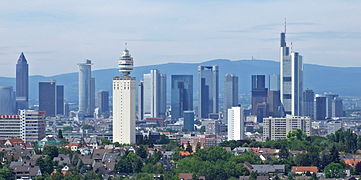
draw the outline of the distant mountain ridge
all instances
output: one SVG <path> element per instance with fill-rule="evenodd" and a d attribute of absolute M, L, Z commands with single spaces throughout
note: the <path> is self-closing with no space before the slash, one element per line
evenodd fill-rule
<path fill-rule="evenodd" d="M 135 76 L 138 82 L 142 79 L 143 74 L 148 73 L 152 69 L 158 69 L 162 73 L 168 74 L 167 75 L 168 98 L 170 94 L 170 83 L 171 75 L 182 74 L 193 75 L 194 80 L 194 94 L 197 98 L 197 87 L 198 83 L 197 66 L 202 65 L 219 65 L 220 85 L 220 93 L 223 93 L 223 82 L 225 74 L 230 73 L 239 76 L 240 82 L 240 93 L 250 93 L 251 75 L 254 74 L 262 74 L 266 75 L 273 74 L 279 74 L 279 63 L 271 60 L 237 60 L 217 59 L 198 63 L 170 63 L 135 67 L 132 76 Z M 334 67 L 308 64 L 304 64 L 304 89 L 313 89 L 316 93 L 329 92 L 337 93 L 343 96 L 361 96 L 361 83 L 359 83 L 361 76 L 361 67 Z M 65 86 L 65 95 L 66 101 L 77 102 L 78 96 L 78 72 L 62 74 L 52 76 L 30 76 L 29 89 L 30 99 L 34 101 L 38 100 L 38 81 L 56 80 L 57 84 L 61 84 Z M 96 90 L 106 90 L 111 92 L 112 78 L 120 75 L 117 68 L 94 70 L 92 74 L 96 79 Z M 0 86 L 13 86 L 15 89 L 15 78 L 0 77 Z"/>

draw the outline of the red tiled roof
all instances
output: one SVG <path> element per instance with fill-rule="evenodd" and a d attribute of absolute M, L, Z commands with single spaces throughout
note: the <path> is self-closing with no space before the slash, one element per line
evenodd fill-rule
<path fill-rule="evenodd" d="M 22 139 L 18 138 L 11 138 L 13 139 L 8 139 L 8 140 L 11 144 L 16 143 L 24 143 L 24 141 Z"/>
<path fill-rule="evenodd" d="M 318 171 L 318 167 L 314 166 L 292 166 L 292 171 L 293 173 L 302 172 L 310 172 L 317 173 Z"/>
<path fill-rule="evenodd" d="M 181 151 L 179 152 L 181 156 L 187 156 L 191 155 L 191 153 L 187 151 Z"/>

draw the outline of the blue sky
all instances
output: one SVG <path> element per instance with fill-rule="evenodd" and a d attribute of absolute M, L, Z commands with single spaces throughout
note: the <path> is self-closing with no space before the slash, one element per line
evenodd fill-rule
<path fill-rule="evenodd" d="M 253 58 L 279 60 L 279 34 L 283 27 L 284 18 L 287 17 L 288 42 L 293 42 L 294 49 L 302 54 L 306 63 L 334 66 L 361 66 L 361 1 L 357 0 L 250 0 L 215 0 L 211 1 L 201 0 L 134 0 L 130 1 L 116 0 L 101 1 L 97 0 L 76 1 L 70 0 L 38 0 L 34 1 L 22 0 L 11 0 L 1 2 L 0 11 L 0 76 L 14 77 L 15 73 L 15 64 L 20 52 L 24 52 L 30 64 L 30 75 L 51 75 L 77 71 L 77 63 L 87 58 L 93 60 L 95 69 L 113 68 L 117 66 L 117 61 L 126 41 L 137 66 L 173 62 L 198 62 L 211 59 L 222 58 L 237 60 Z"/>

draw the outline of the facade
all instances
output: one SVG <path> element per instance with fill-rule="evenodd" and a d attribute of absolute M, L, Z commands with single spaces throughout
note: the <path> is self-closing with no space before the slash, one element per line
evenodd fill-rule
<path fill-rule="evenodd" d="M 243 110 L 244 109 L 239 106 L 238 106 L 228 109 L 228 124 L 227 122 L 228 128 L 228 139 L 226 140 L 243 140 L 244 138 L 244 129 L 245 129 L 244 125 L 245 119 L 244 115 Z"/>
<path fill-rule="evenodd" d="M 160 112 L 159 116 L 160 118 L 164 118 L 166 117 L 167 105 L 167 78 L 166 74 L 160 74 Z"/>
<path fill-rule="evenodd" d="M 193 109 L 193 76 L 191 75 L 172 75 L 171 78 L 171 116 L 173 120 L 177 120 L 180 118 L 184 117 L 184 111 L 192 111 Z"/>
<path fill-rule="evenodd" d="M 327 115 L 327 109 L 326 111 L 327 105 L 326 106 L 327 102 L 327 101 L 325 96 L 319 95 L 317 94 L 315 98 L 315 105 L 314 116 L 314 120 L 325 120 Z"/>
<path fill-rule="evenodd" d="M 133 144 L 136 142 L 135 125 L 135 98 L 136 82 L 135 78 L 130 76 L 133 69 L 133 59 L 127 49 L 125 49 L 120 59 L 118 64 L 119 68 L 119 72 L 123 73 L 123 76 L 113 78 L 113 131 L 113 142 L 118 142 L 121 144 Z"/>
<path fill-rule="evenodd" d="M 99 109 L 100 116 L 104 118 L 108 118 L 109 116 L 109 93 L 110 92 L 106 91 L 101 90 L 103 91 L 98 91 L 96 97 L 96 107 L 100 108 Z"/>
<path fill-rule="evenodd" d="M 56 88 L 56 115 L 64 115 L 64 87 L 63 85 L 57 85 Z"/>
<path fill-rule="evenodd" d="M 252 115 L 253 115 L 257 116 L 257 120 L 258 122 L 262 122 L 263 117 L 267 117 L 268 115 L 268 103 L 267 105 L 268 90 L 269 89 L 265 88 L 265 75 L 252 75 L 251 80 L 252 80 L 251 84 L 252 92 Z"/>
<path fill-rule="evenodd" d="M 199 77 L 198 88 L 198 97 L 199 101 L 198 106 L 198 117 L 201 118 L 208 118 L 209 114 L 212 113 L 219 113 L 219 67 L 217 66 L 198 66 L 198 73 Z"/>
<path fill-rule="evenodd" d="M 227 74 L 225 75 L 224 88 L 224 104 L 223 108 L 224 112 L 223 119 L 223 123 L 225 124 L 227 123 L 228 113 L 228 109 L 238 105 L 239 104 L 238 91 L 239 93 L 238 80 L 238 76 L 236 76 L 232 74 Z"/>
<path fill-rule="evenodd" d="M 54 81 L 51 81 L 47 82 L 39 82 L 39 111 L 44 111 L 46 115 L 47 116 L 54 117 L 56 114 L 56 82 Z"/>
<path fill-rule="evenodd" d="M 23 53 L 21 53 L 16 65 L 16 109 L 27 109 L 28 107 L 29 87 L 28 68 L 28 64 L 26 59 Z"/>
<path fill-rule="evenodd" d="M 280 99 L 280 91 L 268 91 L 267 100 L 268 111 L 268 115 L 274 117 L 282 117 L 283 115 L 282 105 Z"/>
<path fill-rule="evenodd" d="M 95 108 L 96 103 L 95 98 L 96 93 L 95 90 L 95 78 L 91 78 L 90 94 L 90 106 L 89 104 L 90 110 L 89 115 L 92 116 L 93 116 L 93 115 Z"/>
<path fill-rule="evenodd" d="M 14 114 L 16 113 L 15 106 L 15 95 L 13 91 L 13 88 L 9 86 L 0 86 L 0 115 L 4 114 L 9 115 Z"/>
<path fill-rule="evenodd" d="M 20 110 L 20 115 L 0 115 L 0 139 L 20 138 L 26 142 L 36 142 L 41 139 L 45 137 L 45 114 L 46 113 L 32 110 Z"/>
<path fill-rule="evenodd" d="M 338 95 L 336 94 L 327 93 L 326 95 L 325 93 L 326 101 L 326 119 L 331 119 L 333 114 L 334 114 L 333 111 L 333 105 L 332 107 L 334 100 L 334 99 L 338 98 Z"/>
<path fill-rule="evenodd" d="M 311 130 L 311 121 L 310 117 L 286 115 L 286 117 L 282 118 L 271 118 L 273 117 L 263 119 L 263 141 L 272 140 L 276 140 L 283 139 L 287 138 L 288 133 L 294 131 L 298 129 L 302 131 L 308 136 L 310 136 Z"/>
<path fill-rule="evenodd" d="M 332 118 L 340 117 L 344 117 L 343 106 L 343 101 L 340 97 L 336 97 L 332 102 Z"/>
<path fill-rule="evenodd" d="M 299 116 L 302 114 L 302 110 L 303 82 L 303 67 L 302 56 L 297 52 L 290 52 L 289 48 L 286 44 L 286 30 L 281 33 L 281 46 L 280 57 L 281 55 L 280 62 L 280 80 L 281 102 L 283 106 L 284 110 L 286 114 L 290 114 L 295 116 Z"/>
<path fill-rule="evenodd" d="M 138 116 L 138 120 L 143 120 L 144 118 L 144 85 L 143 81 L 141 81 L 138 86 L 138 110 L 137 112 Z"/>
<path fill-rule="evenodd" d="M 184 124 L 183 129 L 189 131 L 194 131 L 194 120 L 195 114 L 194 116 L 194 111 L 184 111 Z"/>
<path fill-rule="evenodd" d="M 143 105 L 144 111 L 143 118 L 163 118 L 165 117 L 166 107 L 166 76 L 161 74 L 160 74 L 159 70 L 155 69 L 151 70 L 149 74 L 144 74 L 143 77 L 143 85 L 144 89 L 143 98 Z"/>
<path fill-rule="evenodd" d="M 80 116 L 91 116 L 93 113 L 94 109 L 92 109 L 91 104 L 92 87 L 91 68 L 91 64 L 92 66 L 91 60 L 87 59 L 84 63 L 80 63 L 78 64 L 79 68 L 78 82 L 79 88 L 79 98 L 78 96 L 79 104 L 79 112 Z"/>
<path fill-rule="evenodd" d="M 313 118 L 314 114 L 314 101 L 315 95 L 313 91 L 314 90 L 306 89 L 303 93 L 303 116 L 307 116 Z"/>
<path fill-rule="evenodd" d="M 268 86 L 269 91 L 280 91 L 280 82 L 279 75 L 275 74 L 271 74 L 270 76 L 269 74 L 269 84 L 268 82 L 269 88 Z"/>

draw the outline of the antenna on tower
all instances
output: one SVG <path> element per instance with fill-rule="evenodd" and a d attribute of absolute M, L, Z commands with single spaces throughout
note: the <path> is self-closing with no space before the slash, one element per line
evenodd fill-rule
<path fill-rule="evenodd" d="M 284 33 L 286 33 L 287 24 L 286 20 L 286 16 L 284 19 Z"/>
<path fill-rule="evenodd" d="M 125 42 L 125 49 L 127 49 L 127 42 Z"/>
<path fill-rule="evenodd" d="M 294 49 L 292 41 L 291 44 L 291 52 L 293 52 L 293 47 Z"/>

